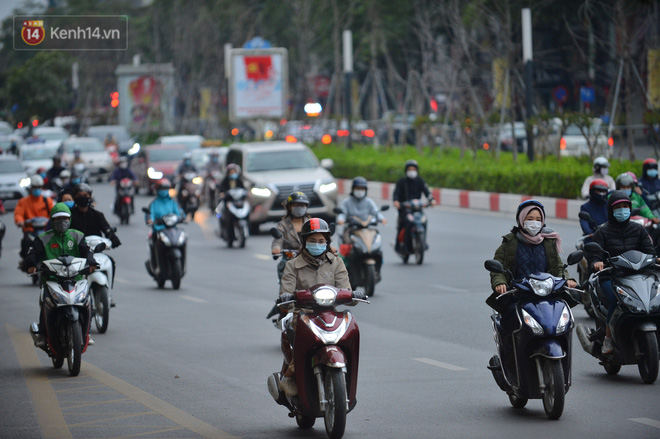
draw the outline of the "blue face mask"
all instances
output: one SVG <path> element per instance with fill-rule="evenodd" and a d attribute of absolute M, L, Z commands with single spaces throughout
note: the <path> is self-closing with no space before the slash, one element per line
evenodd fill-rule
<path fill-rule="evenodd" d="M 79 178 L 75 178 L 71 180 L 72 182 L 72 184 L 77 185 L 81 183 L 81 179 Z"/>
<path fill-rule="evenodd" d="M 326 251 L 327 247 L 327 244 L 310 243 L 306 243 L 306 248 L 309 253 L 314 256 L 319 256 Z"/>
<path fill-rule="evenodd" d="M 64 201 L 63 203 L 70 209 L 74 206 L 75 202 L 73 201 Z"/>
<path fill-rule="evenodd" d="M 165 189 L 162 189 L 157 191 L 157 196 L 161 198 L 165 198 L 169 196 L 169 190 Z"/>
<path fill-rule="evenodd" d="M 626 196 L 630 198 L 630 197 L 632 193 L 632 189 L 622 189 L 622 190 L 626 195 Z"/>
<path fill-rule="evenodd" d="M 31 193 L 32 193 L 33 196 L 41 196 L 42 192 L 42 189 L 40 188 L 38 189 L 32 189 Z"/>
<path fill-rule="evenodd" d="M 239 176 L 238 173 L 234 173 L 229 176 L 230 179 L 234 180 L 238 179 Z"/>
<path fill-rule="evenodd" d="M 656 169 L 648 169 L 647 172 L 647 176 L 650 178 L 656 178 L 658 175 L 658 170 Z"/>
<path fill-rule="evenodd" d="M 621 208 L 617 209 L 613 209 L 613 215 L 615 219 L 619 222 L 624 222 L 630 218 L 631 210 L 628 208 Z"/>

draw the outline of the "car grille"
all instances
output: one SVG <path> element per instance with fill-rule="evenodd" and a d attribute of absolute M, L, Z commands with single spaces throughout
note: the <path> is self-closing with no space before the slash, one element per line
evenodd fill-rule
<path fill-rule="evenodd" d="M 285 201 L 292 192 L 297 191 L 303 192 L 308 198 L 310 202 L 309 206 L 310 208 L 317 207 L 323 207 L 324 205 L 318 195 L 314 190 L 314 183 L 308 183 L 310 184 L 292 185 L 277 185 L 278 194 L 273 204 L 273 209 L 280 209 L 283 201 Z"/>

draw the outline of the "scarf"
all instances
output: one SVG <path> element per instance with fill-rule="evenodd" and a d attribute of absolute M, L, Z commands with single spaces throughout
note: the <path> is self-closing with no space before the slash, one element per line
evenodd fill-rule
<path fill-rule="evenodd" d="M 305 261 L 316 270 L 320 269 L 319 268 L 323 263 L 327 252 L 325 252 L 321 255 L 319 257 L 315 257 L 309 253 L 305 248 L 301 253 L 302 256 Z"/>
<path fill-rule="evenodd" d="M 518 229 L 516 235 L 517 239 L 522 242 L 534 245 L 539 244 L 546 238 L 555 239 L 556 241 L 556 246 L 558 253 L 562 253 L 561 239 L 558 233 L 552 229 L 545 227 L 545 214 L 536 206 L 531 205 L 522 209 L 517 218 Z M 534 236 L 530 235 L 523 227 L 525 217 L 534 209 L 540 212 L 541 216 L 541 221 L 544 225 L 540 232 Z"/>

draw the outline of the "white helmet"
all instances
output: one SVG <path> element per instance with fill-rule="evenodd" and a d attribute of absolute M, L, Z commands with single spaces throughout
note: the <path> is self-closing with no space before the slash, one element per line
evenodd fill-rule
<path fill-rule="evenodd" d="M 30 177 L 30 186 L 33 187 L 43 187 L 44 183 L 44 181 L 42 177 L 40 175 L 36 174 Z"/>
<path fill-rule="evenodd" d="M 596 158 L 595 158 L 593 162 L 594 167 L 598 166 L 601 167 L 610 167 L 610 165 L 608 161 L 605 157 L 601 156 Z"/>

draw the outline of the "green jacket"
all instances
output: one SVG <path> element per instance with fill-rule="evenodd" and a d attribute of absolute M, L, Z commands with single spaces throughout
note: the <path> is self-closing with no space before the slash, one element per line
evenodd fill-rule
<path fill-rule="evenodd" d="M 633 191 L 630 197 L 632 206 L 632 209 L 640 209 L 640 215 L 645 218 L 650 219 L 656 218 L 644 200 L 642 196 Z"/>
<path fill-rule="evenodd" d="M 504 268 L 509 270 L 514 274 L 516 270 L 516 262 L 517 250 L 519 242 L 514 233 L 504 234 L 502 243 L 495 252 L 494 259 L 503 264 Z M 568 280 L 569 276 L 568 270 L 563 269 L 563 262 L 557 250 L 555 239 L 545 238 L 542 243 L 545 247 L 547 266 L 546 271 L 553 276 L 560 277 L 564 275 Z M 491 286 L 493 290 L 497 285 L 502 284 L 510 285 L 510 282 L 504 273 L 490 273 L 491 281 Z"/>
<path fill-rule="evenodd" d="M 88 259 L 88 263 L 94 263 L 93 253 L 86 244 L 83 233 L 73 229 L 69 229 L 62 234 L 51 229 L 51 230 L 40 235 L 35 240 L 28 254 L 27 263 L 28 267 L 35 266 L 42 261 L 56 258 L 60 256 L 67 255 L 75 257 L 80 257 Z"/>

